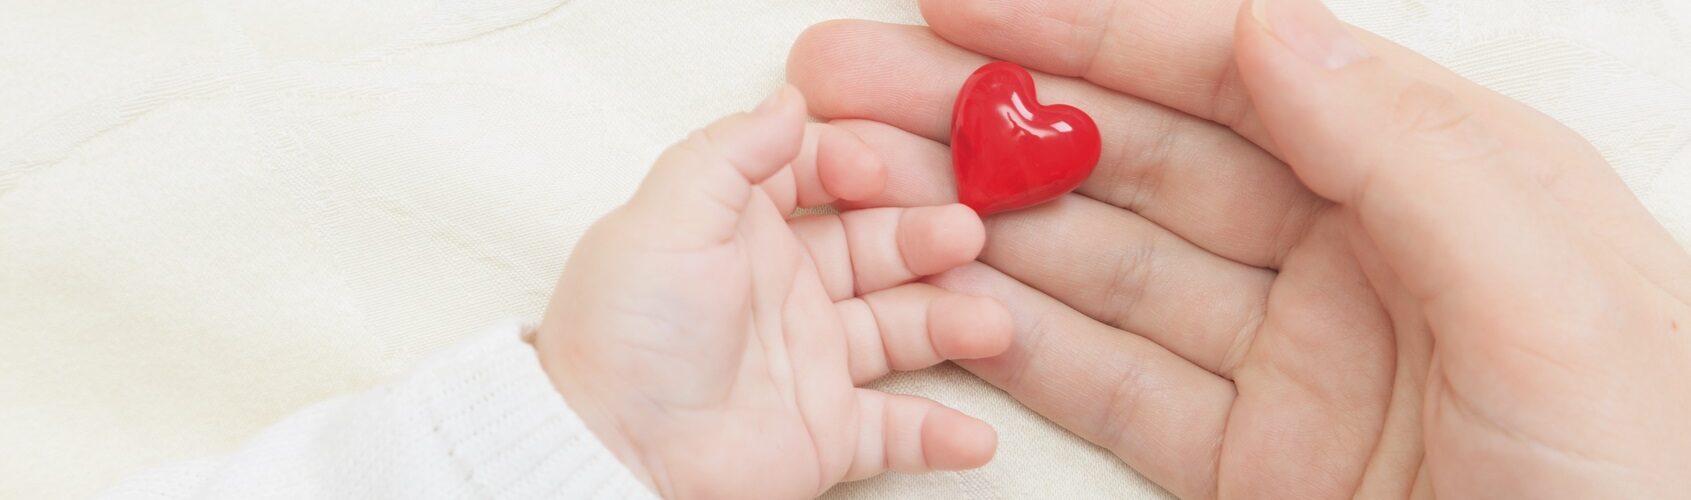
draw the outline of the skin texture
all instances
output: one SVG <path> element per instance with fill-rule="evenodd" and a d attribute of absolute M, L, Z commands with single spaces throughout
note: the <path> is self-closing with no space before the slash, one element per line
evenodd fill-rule
<path fill-rule="evenodd" d="M 1079 191 L 1044 206 L 988 217 L 981 260 L 927 280 L 949 290 L 998 298 L 1011 309 L 1016 336 L 1004 355 L 958 363 L 1076 434 L 1108 449 L 1146 476 L 1180 497 L 1386 497 L 1665 498 L 1691 493 L 1691 333 L 1691 257 L 1653 220 L 1586 140 L 1536 111 L 1462 79 L 1412 52 L 1339 22 L 1312 0 L 925 0 L 920 6 L 931 28 L 839 20 L 812 27 L 794 44 L 788 78 L 808 96 L 811 112 L 858 136 L 891 167 L 883 193 L 839 203 L 847 208 L 933 205 L 954 200 L 948 148 L 949 107 L 963 78 L 990 59 L 1009 60 L 1033 70 L 1043 101 L 1073 104 L 1091 114 L 1104 132 L 1103 160 Z"/>
<path fill-rule="evenodd" d="M 979 467 L 992 457 L 997 437 L 989 425 L 928 400 L 856 387 L 894 370 L 920 369 L 948 359 L 991 357 L 1006 350 L 1012 334 L 1008 311 L 997 302 L 911 282 L 975 259 L 984 240 L 980 220 L 963 205 L 871 209 L 789 218 L 795 207 L 878 196 L 884 185 L 885 167 L 856 136 L 835 126 L 806 123 L 805 99 L 789 86 L 754 111 L 722 118 L 663 153 L 631 201 L 597 223 L 581 240 L 567 264 L 535 341 L 543 365 L 570 406 L 622 462 L 658 493 L 671 498 L 793 498 L 817 495 L 837 482 L 865 478 L 885 471 L 918 472 Z"/>

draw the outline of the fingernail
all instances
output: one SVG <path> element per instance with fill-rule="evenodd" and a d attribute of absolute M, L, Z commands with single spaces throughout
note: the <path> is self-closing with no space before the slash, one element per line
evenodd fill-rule
<path fill-rule="evenodd" d="M 764 99 L 753 111 L 754 114 L 766 114 L 780 108 L 787 94 L 785 86 L 782 86 L 773 93 Z"/>
<path fill-rule="evenodd" d="M 1339 69 L 1370 57 L 1368 50 L 1348 31 L 1343 23 L 1318 0 L 1253 0 L 1252 16 L 1285 45 L 1311 63 L 1330 69 Z"/>

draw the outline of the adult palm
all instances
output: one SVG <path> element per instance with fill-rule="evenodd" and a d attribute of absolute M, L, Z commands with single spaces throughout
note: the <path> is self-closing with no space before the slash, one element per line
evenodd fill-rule
<path fill-rule="evenodd" d="M 928 204 L 952 200 L 948 150 L 949 112 L 957 86 L 973 69 L 995 57 L 1035 69 L 1041 98 L 1087 109 L 1105 132 L 1103 161 L 1078 192 L 1036 209 L 990 217 L 982 262 L 938 277 L 943 287 L 998 297 L 1010 306 L 1018 324 L 1016 342 L 1004 357 L 958 363 L 1070 430 L 1110 451 L 1179 497 L 1376 497 L 1463 490 L 1433 487 L 1428 448 L 1442 445 L 1447 484 L 1458 482 L 1451 470 L 1518 480 L 1533 461 L 1496 450 L 1526 449 L 1535 461 L 1580 454 L 1581 443 L 1545 445 L 1555 425 L 1528 412 L 1552 408 L 1571 425 L 1591 425 L 1592 412 L 1547 397 L 1557 362 L 1533 361 L 1532 329 L 1556 318 L 1514 309 L 1490 319 L 1468 307 L 1459 325 L 1525 319 L 1495 341 L 1487 354 L 1452 356 L 1448 349 L 1473 346 L 1436 334 L 1455 330 L 1450 310 L 1427 311 L 1435 279 L 1483 274 L 1473 266 L 1397 266 L 1419 243 L 1380 253 L 1383 215 L 1354 192 L 1312 191 L 1298 177 L 1317 178 L 1316 166 L 1289 168 L 1282 159 L 1312 160 L 1310 148 L 1283 148 L 1276 142 L 1308 138 L 1268 127 L 1289 123 L 1283 104 L 1254 105 L 1234 54 L 1237 1 L 1073 0 L 1046 2 L 931 0 L 921 4 L 931 28 L 850 21 L 819 24 L 799 39 L 789 61 L 789 78 L 810 96 L 813 112 L 859 135 L 896 168 L 885 195 L 852 206 Z M 1683 302 L 1691 269 L 1684 255 L 1584 141 L 1555 123 L 1382 39 L 1354 30 L 1378 64 L 1418 81 L 1382 119 L 1414 134 L 1479 119 L 1513 125 L 1497 131 L 1504 143 L 1528 145 L 1547 162 L 1521 162 L 1519 173 L 1568 206 L 1573 225 L 1599 239 Z M 1464 242 L 1431 225 L 1406 224 L 1391 243 L 1422 237 L 1428 253 L 1459 251 Z M 1471 302 L 1529 292 L 1517 288 L 1464 297 Z M 1682 338 L 1660 344 L 1677 357 L 1688 352 Z M 1441 110 L 1459 108 L 1473 113 L 1445 116 Z M 1473 389 L 1466 399 L 1451 388 Z"/>

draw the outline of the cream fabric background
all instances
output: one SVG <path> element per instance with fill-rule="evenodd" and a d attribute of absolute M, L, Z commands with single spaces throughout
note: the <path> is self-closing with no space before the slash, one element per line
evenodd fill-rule
<path fill-rule="evenodd" d="M 142 2 L 0 0 L 0 497 L 79 497 L 152 464 L 231 450 L 254 432 L 307 403 L 375 385 L 427 354 L 504 317 L 537 315 L 572 244 L 591 221 L 627 196 L 661 148 L 716 115 L 750 106 L 781 81 L 787 46 L 806 25 L 837 16 L 919 23 L 914 3 L 906 0 L 721 2 L 609 0 L 292 0 L 161 0 Z M 1340 17 L 1395 39 L 1565 121 L 1594 141 L 1648 206 L 1685 242 L 1691 232 L 1691 0 L 1333 0 Z M 1076 439 L 952 367 L 887 380 L 887 387 L 939 399 L 993 422 L 1002 434 L 999 459 L 980 471 L 885 478 L 841 487 L 836 493 L 866 497 L 1155 497 L 1163 494 L 1100 450 Z"/>

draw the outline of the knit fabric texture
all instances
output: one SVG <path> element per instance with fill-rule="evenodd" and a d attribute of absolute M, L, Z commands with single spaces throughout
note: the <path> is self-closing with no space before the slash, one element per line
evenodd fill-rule
<path fill-rule="evenodd" d="M 576 417 L 551 385 L 520 325 L 507 324 L 427 358 L 402 379 L 369 391 L 314 404 L 265 429 L 235 453 L 164 466 L 126 480 L 101 496 L 109 499 L 262 498 L 288 499 L 449 498 L 655 498 Z"/>

